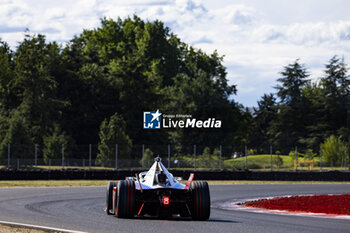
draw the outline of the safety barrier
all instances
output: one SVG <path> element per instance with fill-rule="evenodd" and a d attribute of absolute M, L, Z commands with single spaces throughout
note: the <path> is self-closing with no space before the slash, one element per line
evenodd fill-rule
<path fill-rule="evenodd" d="M 170 171 L 174 176 L 186 179 L 189 177 L 190 173 L 195 173 L 195 180 L 254 180 L 299 181 L 350 181 L 350 171 L 272 171 L 274 172 L 266 171 L 231 171 L 227 170 L 217 171 L 212 171 L 176 170 L 170 169 Z M 72 180 L 86 179 L 99 180 L 119 180 L 129 176 L 133 176 L 137 173 L 141 172 L 143 170 L 84 170 L 72 169 L 50 170 L 42 170 L 38 169 L 28 170 L 22 170 L 0 169 L 0 180 L 7 180 L 65 180 L 63 179 Z"/>

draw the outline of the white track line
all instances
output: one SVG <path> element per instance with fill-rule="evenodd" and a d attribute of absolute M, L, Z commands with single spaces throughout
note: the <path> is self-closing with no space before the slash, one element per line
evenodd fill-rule
<path fill-rule="evenodd" d="M 270 199 L 278 197 L 291 197 L 291 195 L 287 195 L 289 196 L 283 196 L 265 197 L 250 199 L 246 199 L 238 201 L 226 202 L 220 205 L 221 208 L 231 210 L 236 210 L 252 212 L 259 213 L 269 214 L 288 215 L 314 217 L 324 218 L 343 219 L 350 220 L 350 215 L 339 215 L 333 214 L 317 213 L 301 212 L 297 212 L 282 210 L 274 210 L 259 208 L 252 207 L 248 207 L 244 206 L 244 203 L 252 201 L 256 201 Z M 298 196 L 311 196 L 316 194 L 312 194 L 310 195 L 295 195 Z"/>
<path fill-rule="evenodd" d="M 79 231 L 70 230 L 66 229 L 56 228 L 44 226 L 35 225 L 27 224 L 12 222 L 4 221 L 0 221 L 0 224 L 8 225 L 12 226 L 25 227 L 29 228 L 38 229 L 47 230 L 57 232 L 77 233 L 85 233 L 87 232 Z"/>

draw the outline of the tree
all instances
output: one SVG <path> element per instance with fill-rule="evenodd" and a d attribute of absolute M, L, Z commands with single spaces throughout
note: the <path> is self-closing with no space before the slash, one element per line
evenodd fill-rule
<path fill-rule="evenodd" d="M 304 118 L 307 119 L 306 124 L 306 129 L 307 133 L 305 137 L 299 139 L 300 143 L 304 145 L 308 148 L 314 151 L 318 151 L 320 143 L 325 139 L 327 130 L 329 126 L 326 119 L 326 115 L 324 114 L 323 93 L 323 89 L 319 82 L 315 82 L 306 84 L 303 90 L 303 96 L 307 99 L 309 104 L 308 109 Z"/>
<path fill-rule="evenodd" d="M 98 141 L 98 135 L 99 127 L 102 121 L 116 112 L 118 105 L 115 96 L 119 93 L 114 89 L 112 88 L 104 72 L 104 68 L 94 63 L 87 63 L 82 65 L 72 76 L 68 75 L 65 80 L 66 84 L 59 87 L 62 96 L 59 98 L 64 99 L 69 103 L 63 112 L 61 122 L 62 128 L 75 138 L 79 144 L 87 144 Z"/>
<path fill-rule="evenodd" d="M 101 25 L 94 29 L 86 29 L 63 47 L 54 42 L 47 43 L 44 35 L 31 35 L 27 33 L 14 52 L 4 43 L 0 43 L 0 133 L 8 131 L 8 124 L 13 112 L 19 112 L 27 123 L 33 142 L 43 145 L 43 135 L 47 138 L 52 136 L 56 126 L 66 135 L 71 135 L 77 144 L 88 144 L 98 140 L 101 123 L 117 112 L 124 123 L 123 133 L 136 144 L 162 144 L 175 143 L 176 153 L 184 153 L 183 144 L 205 144 L 210 145 L 231 144 L 241 145 L 249 142 L 252 118 L 248 110 L 234 101 L 232 97 L 237 92 L 236 86 L 228 83 L 226 69 L 223 64 L 223 57 L 216 52 L 208 54 L 183 42 L 160 21 L 145 21 L 136 16 L 115 20 L 105 18 L 101 20 Z M 187 130 L 181 129 L 151 131 L 142 129 L 142 111 L 152 111 L 157 109 L 167 114 L 190 114 L 195 118 L 202 120 L 213 118 L 222 121 L 222 129 Z M 101 144 L 101 151 L 106 151 Z"/>
<path fill-rule="evenodd" d="M 9 128 L 10 113 L 13 108 L 14 103 L 15 99 L 10 84 L 14 77 L 13 66 L 13 53 L 10 49 L 8 44 L 0 39 L 0 71 L 1 69 L 0 76 L 0 142 L 2 142 Z"/>
<path fill-rule="evenodd" d="M 236 86 L 228 84 L 226 77 L 226 71 L 222 64 L 223 58 L 215 52 L 210 55 L 204 53 L 189 46 L 183 45 L 180 51 L 184 54 L 179 69 L 180 73 L 173 78 L 175 84 L 165 89 L 168 94 L 169 104 L 166 105 L 166 110 L 172 112 L 180 112 L 189 114 L 198 119 L 216 118 L 222 121 L 223 129 L 208 129 L 195 131 L 190 129 L 180 129 L 168 136 L 170 140 L 182 145 L 189 144 L 206 144 L 212 145 L 229 144 L 233 143 L 237 144 L 241 144 L 247 137 L 246 133 L 249 132 L 245 119 L 243 107 L 228 98 L 236 93 Z"/>
<path fill-rule="evenodd" d="M 48 164 L 50 159 L 61 159 L 62 157 L 62 147 L 64 144 L 64 154 L 65 158 L 69 157 L 71 153 L 72 145 L 72 138 L 66 134 L 67 133 L 61 131 L 60 127 L 58 125 L 54 125 L 52 132 L 48 135 L 43 137 L 43 145 L 44 143 L 43 152 L 43 158 L 46 164 Z"/>
<path fill-rule="evenodd" d="M 261 148 L 267 151 L 270 145 L 272 145 L 273 140 L 273 136 L 271 132 L 271 124 L 276 120 L 277 114 L 277 108 L 276 99 L 273 94 L 265 94 L 258 102 L 258 108 L 254 108 L 253 117 L 253 131 L 252 140 L 251 144 L 255 147 Z"/>
<path fill-rule="evenodd" d="M 281 84 L 274 87 L 278 90 L 277 94 L 283 104 L 288 104 L 292 106 L 297 105 L 303 100 L 302 89 L 309 81 L 308 77 L 309 77 L 308 71 L 306 69 L 303 65 L 299 64 L 299 58 L 292 64 L 290 64 L 284 67 L 284 70 L 279 73 L 283 76 L 276 80 L 281 83 Z"/>
<path fill-rule="evenodd" d="M 14 94 L 11 89 L 10 84 L 14 77 L 13 66 L 14 66 L 13 61 L 13 53 L 10 49 L 7 43 L 0 40 L 0 71 L 1 69 L 0 76 L 0 116 L 6 117 L 10 115 L 10 111 L 14 106 L 13 107 L 15 100 L 13 94 Z"/>
<path fill-rule="evenodd" d="M 170 141 L 192 143 L 192 139 L 199 143 L 204 142 L 212 144 L 224 143 L 232 143 L 246 139 L 247 125 L 242 123 L 244 119 L 244 109 L 232 100 L 232 95 L 236 93 L 236 86 L 228 84 L 226 77 L 226 69 L 222 64 L 223 58 L 215 52 L 209 55 L 182 42 L 160 21 L 146 22 L 135 16 L 131 18 L 114 20 L 105 18 L 101 20 L 101 27 L 91 30 L 86 30 L 67 47 L 63 53 L 71 65 L 66 65 L 75 73 L 80 73 L 81 68 L 89 64 L 93 64 L 99 68 L 100 84 L 108 83 L 107 87 L 112 90 L 107 98 L 100 99 L 101 95 L 88 94 L 99 103 L 103 101 L 104 105 L 115 106 L 114 111 L 122 115 L 126 123 L 126 130 L 134 142 L 140 144 L 166 144 Z M 207 131 L 193 133 L 189 130 L 157 131 L 144 131 L 140 117 L 144 110 L 160 109 L 162 112 L 191 114 L 199 119 L 206 119 L 211 116 L 222 120 L 225 130 Z M 93 108 L 87 105 L 85 109 L 76 106 L 83 96 L 76 96 L 72 101 L 72 110 L 76 112 L 70 116 L 78 120 L 81 115 L 90 115 L 95 112 L 96 116 L 92 119 L 106 119 L 106 109 L 100 112 L 95 110 L 100 106 Z M 81 86 L 84 86 L 85 80 L 81 80 Z M 74 129 L 75 134 L 83 134 L 78 131 Z M 178 140 L 185 137 L 184 141 Z M 73 128 L 75 124 L 68 128 Z"/>
<path fill-rule="evenodd" d="M 9 128 L 6 133 L 1 143 L 0 148 L 0 155 L 3 159 L 7 158 L 8 146 L 10 143 L 11 147 L 11 158 L 16 158 L 20 159 L 27 158 L 33 158 L 33 144 L 29 131 L 29 128 L 27 122 L 25 122 L 24 118 L 19 112 L 15 112 L 13 116 L 9 119 Z"/>
<path fill-rule="evenodd" d="M 349 138 L 350 134 L 350 79 L 347 73 L 348 70 L 344 62 L 344 58 L 340 59 L 338 56 L 333 56 L 328 63 L 324 72 L 325 76 L 321 78 L 321 85 L 323 90 L 322 103 L 323 114 L 328 126 L 325 133 L 327 135 L 335 134 L 340 135 L 345 138 Z"/>
<path fill-rule="evenodd" d="M 59 115 L 59 111 L 62 103 L 56 97 L 56 91 L 57 83 L 50 74 L 48 63 L 48 56 L 49 58 L 48 47 L 45 41 L 45 36 L 41 35 L 42 34 L 32 36 L 27 34 L 23 42 L 20 43 L 14 55 L 15 71 L 15 79 L 12 81 L 11 86 L 13 92 L 17 99 L 17 106 L 14 107 L 19 110 L 26 119 L 31 128 L 31 133 L 35 142 L 41 143 L 42 137 L 52 126 Z"/>
<path fill-rule="evenodd" d="M 309 82 L 308 76 L 309 76 L 307 69 L 303 65 L 299 64 L 299 60 L 297 60 L 292 64 L 287 65 L 281 73 L 282 77 L 276 80 L 281 83 L 277 85 L 276 88 L 278 90 L 277 95 L 280 99 L 278 110 L 279 112 L 275 121 L 272 126 L 272 131 L 275 136 L 274 140 L 275 146 L 279 146 L 283 148 L 284 152 L 287 152 L 291 148 L 295 146 L 303 147 L 302 141 L 307 135 L 307 131 L 306 127 L 310 120 L 306 117 L 308 112 L 309 102 L 307 98 L 303 95 L 303 89 Z"/>
<path fill-rule="evenodd" d="M 126 127 L 126 124 L 122 117 L 117 113 L 116 113 L 109 118 L 110 119 L 105 119 L 101 124 L 99 133 L 100 141 L 98 147 L 99 152 L 97 156 L 97 160 L 99 164 L 103 165 L 107 165 L 109 160 L 115 160 L 115 145 L 118 144 L 118 158 L 123 159 L 131 159 L 130 155 L 132 147 L 132 143 L 131 140 L 125 131 Z"/>

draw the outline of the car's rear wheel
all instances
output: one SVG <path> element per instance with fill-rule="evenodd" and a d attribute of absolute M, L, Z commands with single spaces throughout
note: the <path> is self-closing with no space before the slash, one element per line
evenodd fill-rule
<path fill-rule="evenodd" d="M 115 204 L 115 215 L 119 218 L 131 218 L 134 216 L 135 212 L 135 182 L 130 180 L 122 180 L 118 182 L 117 190 L 117 194 Z"/>
<path fill-rule="evenodd" d="M 113 189 L 116 185 L 116 182 L 108 182 L 106 192 L 106 211 L 107 215 L 111 215 L 110 209 L 111 211 L 113 207 L 113 198 L 112 200 L 113 196 Z"/>
<path fill-rule="evenodd" d="M 203 182 L 193 181 L 190 186 L 190 190 L 192 198 L 191 205 L 191 211 L 192 219 L 197 220 L 205 220 L 209 219 L 210 215 L 210 196 L 209 187 L 207 182 Z"/>

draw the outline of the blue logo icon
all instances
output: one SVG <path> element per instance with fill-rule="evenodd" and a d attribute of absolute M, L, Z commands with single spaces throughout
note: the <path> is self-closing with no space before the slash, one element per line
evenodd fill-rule
<path fill-rule="evenodd" d="M 163 114 L 159 112 L 159 110 L 158 109 L 155 113 L 154 111 L 143 112 L 143 128 L 146 129 L 160 129 L 161 127 L 161 114 Z"/>

